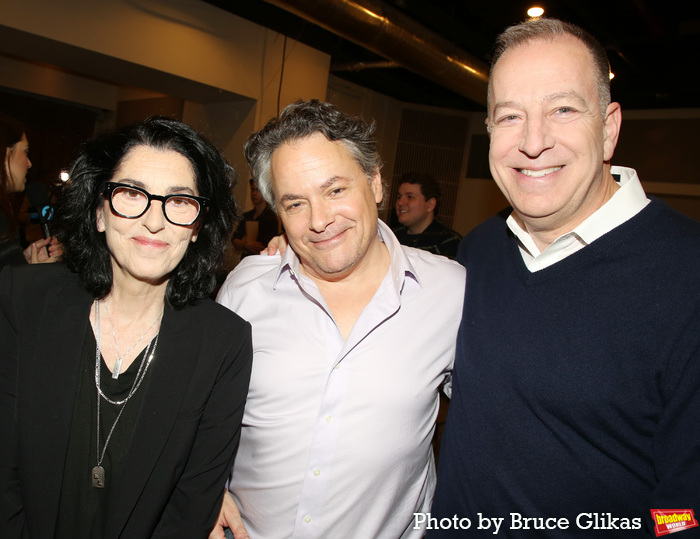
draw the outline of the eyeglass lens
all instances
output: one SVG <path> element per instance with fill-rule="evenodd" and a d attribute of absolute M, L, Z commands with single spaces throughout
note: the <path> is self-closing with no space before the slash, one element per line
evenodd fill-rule
<path fill-rule="evenodd" d="M 122 186 L 115 188 L 112 193 L 111 202 L 115 211 L 127 217 L 137 217 L 144 213 L 148 205 L 148 197 L 142 192 L 138 190 Z M 197 200 L 182 196 L 171 196 L 166 201 L 164 207 L 165 213 L 168 219 L 174 223 L 187 225 L 193 222 L 197 217 L 200 210 L 200 206 Z"/>

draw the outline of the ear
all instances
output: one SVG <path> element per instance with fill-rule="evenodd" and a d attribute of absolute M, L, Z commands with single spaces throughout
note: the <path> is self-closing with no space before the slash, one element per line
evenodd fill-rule
<path fill-rule="evenodd" d="M 193 228 L 193 232 L 190 241 L 194 243 L 195 242 L 197 241 L 198 235 L 203 225 L 201 220 L 197 220 Z"/>
<path fill-rule="evenodd" d="M 96 227 L 98 232 L 104 232 L 105 230 L 104 217 L 104 205 L 97 207 L 96 214 Z"/>
<path fill-rule="evenodd" d="M 372 177 L 370 181 L 371 186 L 373 191 L 376 204 L 380 204 L 383 199 L 383 190 L 381 174 L 378 170 Z"/>
<path fill-rule="evenodd" d="M 428 212 L 434 212 L 436 206 L 437 200 L 434 196 L 433 198 L 430 198 L 427 202 L 427 208 Z"/>
<path fill-rule="evenodd" d="M 604 132 L 605 136 L 604 143 L 604 161 L 608 162 L 612 159 L 619 136 L 621 127 L 621 106 L 617 103 L 611 103 L 607 108 L 604 122 Z"/>

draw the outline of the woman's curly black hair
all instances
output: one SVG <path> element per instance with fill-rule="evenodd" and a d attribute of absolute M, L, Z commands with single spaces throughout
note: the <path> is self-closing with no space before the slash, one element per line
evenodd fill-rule
<path fill-rule="evenodd" d="M 145 146 L 160 150 L 172 150 L 187 158 L 193 169 L 199 195 L 209 199 L 208 209 L 200 214 L 200 228 L 196 242 L 190 242 L 184 257 L 173 271 L 167 285 L 165 301 L 177 309 L 209 295 L 216 285 L 216 272 L 222 263 L 232 227 L 239 220 L 239 211 L 232 192 L 237 179 L 235 171 L 217 149 L 199 133 L 184 123 L 167 117 L 156 116 L 134 125 L 101 135 L 86 143 L 71 168 L 69 179 L 57 190 L 53 228 L 64 249 L 64 259 L 68 267 L 79 275 L 89 291 L 97 298 L 103 298 L 111 291 L 113 279 L 111 259 L 104 233 L 98 232 L 96 224 L 96 210 L 105 203 L 103 194 L 106 182 L 110 181 L 130 150 L 138 146 Z"/>

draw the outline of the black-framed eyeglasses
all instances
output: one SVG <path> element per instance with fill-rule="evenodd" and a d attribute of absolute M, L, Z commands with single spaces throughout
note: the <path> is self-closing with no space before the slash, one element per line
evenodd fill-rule
<path fill-rule="evenodd" d="M 109 200 L 113 212 L 123 218 L 132 219 L 138 218 L 145 214 L 153 200 L 161 201 L 165 218 L 172 224 L 180 226 L 189 226 L 197 220 L 203 208 L 207 207 L 209 203 L 208 198 L 185 194 L 154 195 L 141 188 L 128 184 L 107 181 L 104 192 L 105 198 Z"/>

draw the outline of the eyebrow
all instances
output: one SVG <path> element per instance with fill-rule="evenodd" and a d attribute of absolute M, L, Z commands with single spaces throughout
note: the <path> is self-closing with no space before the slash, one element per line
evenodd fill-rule
<path fill-rule="evenodd" d="M 587 103 L 583 96 L 579 93 L 573 90 L 568 91 L 558 92 L 547 96 L 541 101 L 548 103 L 559 100 L 564 99 L 572 99 L 583 105 L 587 105 Z"/>
<path fill-rule="evenodd" d="M 168 194 L 173 193 L 186 193 L 195 194 L 194 190 L 190 187 L 186 186 L 173 186 L 167 189 Z M 145 184 L 141 181 L 128 178 L 119 179 L 119 183 L 124 183 L 135 186 L 148 191 Z"/>
<path fill-rule="evenodd" d="M 330 178 L 319 187 L 322 190 L 328 189 L 336 183 L 340 181 L 346 180 L 350 180 L 351 179 L 344 176 L 340 176 L 336 175 Z"/>
<path fill-rule="evenodd" d="M 566 91 L 558 92 L 544 96 L 540 101 L 543 103 L 550 103 L 564 99 L 573 99 L 578 102 L 578 103 L 587 107 L 587 101 L 577 92 L 572 90 L 570 91 Z M 521 102 L 513 100 L 496 103 L 493 110 L 494 114 L 501 108 L 513 108 L 517 109 L 522 107 Z"/>
<path fill-rule="evenodd" d="M 331 187 L 336 183 L 343 180 L 348 180 L 350 179 L 344 176 L 335 175 L 330 178 L 318 187 L 318 190 L 322 191 L 327 189 Z M 281 203 L 286 202 L 297 200 L 305 198 L 304 196 L 295 194 L 288 193 L 281 196 L 280 201 Z"/>
<path fill-rule="evenodd" d="M 282 203 L 296 200 L 304 198 L 300 195 L 286 194 L 280 197 L 280 202 Z"/>
<path fill-rule="evenodd" d="M 519 104 L 517 102 L 513 101 L 503 101 L 505 102 L 500 102 L 495 104 L 493 108 L 493 113 L 495 114 L 499 109 L 506 108 L 519 108 Z"/>

